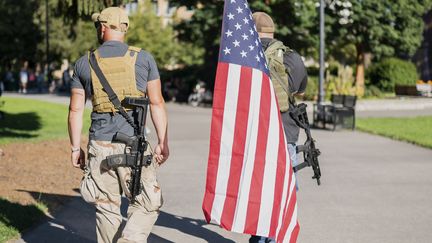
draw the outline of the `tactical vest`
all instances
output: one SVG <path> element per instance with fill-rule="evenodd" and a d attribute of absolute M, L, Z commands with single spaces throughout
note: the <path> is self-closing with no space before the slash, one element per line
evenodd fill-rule
<path fill-rule="evenodd" d="M 293 52 L 290 48 L 285 46 L 282 42 L 277 40 L 273 40 L 265 51 L 266 60 L 269 66 L 270 74 L 272 82 L 277 98 L 279 106 L 280 112 L 284 112 L 288 111 L 290 103 L 295 105 L 295 100 L 289 89 L 289 81 L 288 83 L 289 70 L 285 66 L 283 61 L 285 53 Z"/>
<path fill-rule="evenodd" d="M 98 50 L 94 51 L 96 59 L 100 68 L 120 101 L 123 101 L 124 98 L 128 96 L 137 97 L 141 97 L 145 94 L 137 89 L 135 70 L 135 65 L 138 54 L 142 49 L 140 48 L 129 46 L 129 47 L 124 56 L 104 58 L 100 57 Z M 91 76 L 93 91 L 92 103 L 93 107 L 93 111 L 98 113 L 117 112 L 113 105 L 110 101 L 106 92 L 105 92 L 99 79 L 91 67 Z M 90 51 L 89 53 L 89 61 L 90 59 Z M 128 110 L 128 106 L 124 108 Z"/>

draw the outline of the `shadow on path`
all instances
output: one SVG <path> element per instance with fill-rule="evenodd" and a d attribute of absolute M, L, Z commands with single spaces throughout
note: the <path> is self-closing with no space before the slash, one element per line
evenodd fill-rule
<path fill-rule="evenodd" d="M 36 192 L 30 191 L 26 191 L 34 198 L 48 205 L 54 205 L 65 204 L 65 207 L 58 211 L 53 213 L 53 217 L 46 217 L 41 210 L 38 215 L 39 219 L 43 219 L 43 223 L 28 230 L 22 235 L 22 239 L 16 242 L 76 242 L 85 243 L 96 242 L 95 219 L 94 207 L 84 202 L 80 197 Z M 157 226 L 175 229 L 185 234 L 200 238 L 209 242 L 235 242 L 225 238 L 217 233 L 203 227 L 208 224 L 203 220 L 179 216 L 161 211 L 160 215 L 156 223 Z M 172 242 L 162 237 L 152 233 L 148 238 L 148 242 Z M 128 200 L 123 197 L 121 210 L 123 216 L 126 217 Z M 37 207 L 33 206 L 24 206 L 18 205 L 18 207 L 30 207 L 29 210 L 36 211 Z M 18 218 L 14 224 L 18 225 L 20 221 L 25 221 L 25 218 Z M 29 227 L 32 225 L 26 225 L 26 227 L 21 227 L 20 231 Z M 14 210 L 10 213 L 15 215 Z M 23 214 L 20 211 L 19 215 Z"/>

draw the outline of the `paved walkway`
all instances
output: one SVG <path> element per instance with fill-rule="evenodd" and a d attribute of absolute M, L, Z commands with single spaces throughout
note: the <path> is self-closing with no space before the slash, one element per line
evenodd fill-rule
<path fill-rule="evenodd" d="M 432 234 L 430 227 L 432 223 L 432 151 L 409 144 L 358 132 L 343 131 L 337 132 L 314 130 L 313 134 L 322 153 L 320 160 L 323 176 L 320 188 L 311 177 L 313 172 L 308 167 L 299 173 L 300 190 L 298 194 L 299 220 L 301 228 L 298 242 L 304 243 L 339 242 L 373 242 L 380 243 L 431 242 Z M 170 140 L 171 158 L 160 170 L 160 179 L 165 197 L 165 205 L 148 242 L 247 242 L 248 236 L 228 232 L 214 225 L 206 225 L 201 210 L 201 205 L 205 183 L 205 174 L 209 143 L 209 133 L 211 110 L 174 104 L 169 104 Z M 95 236 L 92 209 L 78 197 L 52 219 L 27 233 L 17 242 L 94 242 Z"/>

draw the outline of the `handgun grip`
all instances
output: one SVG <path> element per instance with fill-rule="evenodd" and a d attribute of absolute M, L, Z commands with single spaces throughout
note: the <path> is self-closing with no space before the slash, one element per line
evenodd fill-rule
<path fill-rule="evenodd" d="M 124 143 L 129 146 L 130 146 L 134 143 L 132 142 L 137 138 L 134 136 L 129 136 L 123 133 L 119 132 L 118 131 L 115 135 L 114 140 L 117 141 Z"/>

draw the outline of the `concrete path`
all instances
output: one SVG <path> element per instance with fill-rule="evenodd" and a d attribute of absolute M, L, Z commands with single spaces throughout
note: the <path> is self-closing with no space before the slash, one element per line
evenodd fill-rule
<path fill-rule="evenodd" d="M 429 227 L 432 223 L 432 151 L 405 143 L 357 132 L 343 131 L 335 132 L 319 130 L 313 130 L 313 134 L 322 153 L 320 160 L 322 171 L 322 184 L 319 188 L 311 178 L 312 171 L 309 167 L 299 173 L 298 212 L 301 229 L 298 242 L 304 243 L 339 242 L 372 242 L 381 243 L 432 242 L 432 232 Z M 170 160 L 160 170 L 160 179 L 165 197 L 165 204 L 151 236 L 148 242 L 247 242 L 248 236 L 228 232 L 214 225 L 207 225 L 204 221 L 201 206 L 205 183 L 205 178 L 209 141 L 209 133 L 211 110 L 173 104 L 168 104 L 171 154 Z M 23 235 L 19 242 L 95 242 L 93 210 L 78 197 L 52 219 Z"/>

